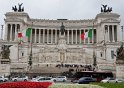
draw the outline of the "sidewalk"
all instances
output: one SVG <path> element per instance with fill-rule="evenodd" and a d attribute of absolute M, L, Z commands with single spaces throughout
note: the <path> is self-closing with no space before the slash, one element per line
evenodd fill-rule
<path fill-rule="evenodd" d="M 96 85 L 86 84 L 68 84 L 56 83 L 58 84 L 54 84 L 48 87 L 51 88 L 104 88 Z"/>

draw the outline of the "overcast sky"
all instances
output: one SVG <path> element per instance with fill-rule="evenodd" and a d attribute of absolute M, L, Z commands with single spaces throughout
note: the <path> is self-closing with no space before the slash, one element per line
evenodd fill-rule
<path fill-rule="evenodd" d="M 0 25 L 3 24 L 4 24 L 4 18 L 5 18 L 4 14 L 7 12 L 12 12 L 12 6 L 18 5 L 18 3 L 23 3 L 24 9 L 25 7 L 25 12 L 28 13 L 31 18 L 44 19 L 58 19 L 62 18 L 67 19 L 94 19 L 97 14 L 100 13 L 101 4 L 107 4 L 108 6 L 113 8 L 113 13 L 118 13 L 121 17 L 120 16 L 121 21 L 121 25 L 124 25 L 124 0 L 0 0 Z M 0 28 L 1 30 L 1 25 Z"/>

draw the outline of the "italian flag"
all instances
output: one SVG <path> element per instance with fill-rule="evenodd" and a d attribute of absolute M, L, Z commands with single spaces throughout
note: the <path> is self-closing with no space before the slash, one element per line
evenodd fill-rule
<path fill-rule="evenodd" d="M 81 35 L 81 39 L 83 40 L 87 38 L 92 38 L 92 29 L 89 30 L 89 31 L 82 34 Z"/>
<path fill-rule="evenodd" d="M 21 38 L 22 37 L 22 33 L 20 31 L 18 34 L 18 38 Z"/>
<path fill-rule="evenodd" d="M 31 28 L 27 28 L 29 29 L 23 30 L 23 31 L 18 33 L 18 38 L 25 37 L 30 37 L 31 32 Z"/>
<path fill-rule="evenodd" d="M 32 28 L 30 28 L 23 30 L 23 31 L 18 33 L 18 37 L 20 45 L 21 43 L 23 42 L 21 41 L 26 42 L 28 37 L 29 40 L 30 37 Z"/>
<path fill-rule="evenodd" d="M 31 28 L 29 28 L 27 29 L 22 31 L 22 37 L 30 37 L 31 32 Z"/>

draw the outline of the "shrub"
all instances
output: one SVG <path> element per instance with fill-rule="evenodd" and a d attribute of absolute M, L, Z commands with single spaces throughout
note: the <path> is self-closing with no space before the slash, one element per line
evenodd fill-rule
<path fill-rule="evenodd" d="M 6 82 L 8 83 L 4 83 L 0 84 L 0 88 L 47 88 L 53 83 L 49 82 Z"/>

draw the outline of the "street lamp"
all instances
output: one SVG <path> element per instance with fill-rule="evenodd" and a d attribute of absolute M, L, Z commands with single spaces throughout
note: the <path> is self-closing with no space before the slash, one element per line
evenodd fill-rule
<path fill-rule="evenodd" d="M 29 58 L 28 64 L 29 66 L 29 71 L 32 67 L 32 33 L 31 35 L 31 42 L 30 40 L 31 48 Z M 33 23 L 32 21 L 32 25 L 33 27 Z M 31 30 L 32 32 L 32 28 L 31 26 Z"/>
<path fill-rule="evenodd" d="M 122 32 L 122 42 L 123 40 L 123 26 L 121 26 Z"/>
<path fill-rule="evenodd" d="M 3 36 L 3 26 L 5 25 L 1 25 L 1 40 Z"/>

